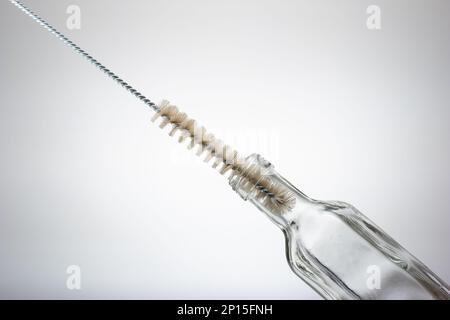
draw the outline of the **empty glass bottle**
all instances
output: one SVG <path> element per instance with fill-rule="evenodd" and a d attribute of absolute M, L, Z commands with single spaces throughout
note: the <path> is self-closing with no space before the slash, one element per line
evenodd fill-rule
<path fill-rule="evenodd" d="M 272 221 L 282 229 L 286 239 L 287 260 L 293 271 L 322 296 L 327 299 L 450 299 L 449 286 L 417 259 L 355 208 L 345 202 L 313 200 L 297 189 L 275 171 L 272 165 L 257 154 L 247 157 L 247 166 L 258 166 L 266 179 L 287 189 L 295 199 L 293 206 L 283 212 L 272 210 L 257 196 L 259 191 L 257 184 L 250 188 L 244 184 L 241 176 L 230 177 L 230 184 L 244 199 L 248 200 L 269 216 Z"/>

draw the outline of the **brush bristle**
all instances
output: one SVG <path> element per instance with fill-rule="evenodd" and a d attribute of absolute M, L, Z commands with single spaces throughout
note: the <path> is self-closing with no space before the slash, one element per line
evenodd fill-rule
<path fill-rule="evenodd" d="M 231 170 L 231 176 L 240 175 L 243 179 L 243 183 L 247 184 L 250 188 L 254 188 L 258 191 L 256 197 L 269 211 L 281 214 L 289 211 L 295 206 L 295 198 L 293 194 L 281 185 L 271 181 L 271 179 L 264 175 L 259 168 L 253 165 L 248 165 L 245 159 L 239 156 L 238 152 L 229 146 L 224 144 L 221 140 L 215 138 L 213 134 L 207 132 L 205 128 L 197 125 L 196 121 L 190 118 L 184 113 L 180 112 L 177 107 L 164 100 L 161 104 L 158 112 L 152 117 L 151 121 L 154 122 L 161 117 L 160 128 L 164 129 L 168 125 L 172 126 L 169 135 L 174 136 L 179 133 L 178 141 L 181 143 L 188 139 L 188 149 L 198 148 L 196 154 L 199 156 L 205 154 L 204 162 L 208 163 L 211 159 L 215 158 L 211 166 L 217 169 L 223 175 Z"/>

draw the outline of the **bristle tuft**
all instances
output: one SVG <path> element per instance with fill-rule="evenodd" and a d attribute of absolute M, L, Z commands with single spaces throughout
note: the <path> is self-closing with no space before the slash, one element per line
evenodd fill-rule
<path fill-rule="evenodd" d="M 157 119 L 162 118 L 159 127 L 163 129 L 169 124 L 173 125 L 168 135 L 173 136 L 179 131 L 178 142 L 183 143 L 186 139 L 190 140 L 187 146 L 188 150 L 198 146 L 196 155 L 200 156 L 206 151 L 204 162 L 208 163 L 211 159 L 215 158 L 211 168 L 217 169 L 223 175 L 231 170 L 230 176 L 234 176 L 238 175 L 242 177 L 241 186 L 249 190 L 253 188 L 257 189 L 256 199 L 272 212 L 280 214 L 291 210 L 295 204 L 295 196 L 281 185 L 274 183 L 261 172 L 260 168 L 254 165 L 249 166 L 239 155 L 236 150 L 227 145 L 224 145 L 222 141 L 216 138 L 203 127 L 198 126 L 195 120 L 190 118 L 184 113 L 179 111 L 177 107 L 172 105 L 167 101 L 163 101 L 160 106 L 159 111 L 150 119 L 154 123 Z"/>

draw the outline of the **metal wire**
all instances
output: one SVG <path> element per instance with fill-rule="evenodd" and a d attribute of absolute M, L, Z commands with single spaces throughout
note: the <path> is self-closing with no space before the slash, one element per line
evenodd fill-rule
<path fill-rule="evenodd" d="M 27 15 L 37 22 L 51 33 L 53 34 L 67 45 L 72 48 L 75 52 L 81 55 L 112 79 L 117 83 L 123 87 L 137 98 L 150 107 L 155 111 L 159 111 L 159 107 L 153 102 L 138 91 L 114 73 L 107 68 L 69 39 L 61 33 L 23 4 L 21 2 L 13 0 L 8 0 Z"/>

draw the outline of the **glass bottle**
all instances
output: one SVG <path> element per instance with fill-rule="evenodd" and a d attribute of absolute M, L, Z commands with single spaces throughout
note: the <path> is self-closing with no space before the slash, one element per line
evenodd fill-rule
<path fill-rule="evenodd" d="M 251 188 L 244 186 L 242 176 L 232 176 L 229 181 L 231 186 L 244 200 L 248 200 L 268 216 L 283 231 L 286 241 L 286 252 L 288 263 L 295 273 L 322 296 L 328 299 L 450 299 L 449 286 L 387 234 L 351 205 L 343 202 L 335 201 L 320 201 L 309 198 L 276 172 L 273 166 L 259 155 L 255 154 L 247 158 L 246 164 L 250 166 L 258 166 L 271 183 L 278 184 L 290 191 L 295 198 L 295 205 L 284 213 L 271 210 L 257 197 L 258 191 L 256 185 Z"/>

